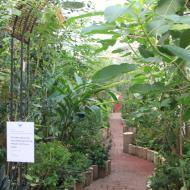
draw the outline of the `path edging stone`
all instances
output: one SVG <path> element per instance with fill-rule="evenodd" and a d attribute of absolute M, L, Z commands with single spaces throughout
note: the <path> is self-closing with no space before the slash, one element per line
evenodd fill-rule
<path fill-rule="evenodd" d="M 162 163 L 162 165 L 165 161 L 165 158 L 158 153 L 158 152 L 145 147 L 139 146 L 133 144 L 135 139 L 136 128 L 135 130 L 133 126 L 133 128 L 129 128 L 129 131 L 126 129 L 123 130 L 123 152 L 137 157 L 154 163 L 155 166 L 158 163 Z M 150 187 L 150 182 L 148 179 L 147 184 L 147 190 L 153 190 Z M 122 119 L 122 123 L 124 127 L 125 128 L 126 128 L 123 121 Z"/>

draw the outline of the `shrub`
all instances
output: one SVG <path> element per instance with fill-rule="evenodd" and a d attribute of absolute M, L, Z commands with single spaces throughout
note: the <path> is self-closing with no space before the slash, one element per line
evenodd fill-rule
<path fill-rule="evenodd" d="M 62 175 L 60 176 L 64 176 L 64 179 L 63 178 L 60 180 L 64 180 L 64 187 L 66 188 L 70 188 L 76 181 L 82 182 L 84 180 L 82 175 L 80 175 L 90 167 L 92 163 L 91 160 L 89 160 L 85 154 L 78 152 L 73 152 L 69 161 L 69 163 L 66 169 L 67 170 L 62 171 Z"/>
<path fill-rule="evenodd" d="M 170 155 L 167 159 L 163 164 L 157 166 L 155 173 L 156 174 L 152 177 L 151 178 L 151 188 L 154 190 L 178 190 L 183 188 L 181 187 L 187 187 L 183 189 L 185 189 L 190 188 L 190 174 L 189 169 L 190 165 L 189 158 L 187 159 L 180 159 L 180 160 L 174 155 Z"/>
<path fill-rule="evenodd" d="M 55 189 L 56 190 L 57 188 L 59 177 L 60 169 L 64 170 L 68 165 L 69 160 L 71 155 L 68 150 L 61 142 L 58 142 L 54 141 L 56 142 L 43 143 L 39 143 L 36 148 L 36 161 L 35 163 L 30 165 L 28 173 L 25 177 L 30 181 L 32 186 L 35 186 L 53 190 Z"/>

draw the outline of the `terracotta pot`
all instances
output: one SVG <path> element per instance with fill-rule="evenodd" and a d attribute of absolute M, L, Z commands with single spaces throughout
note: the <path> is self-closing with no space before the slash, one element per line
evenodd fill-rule
<path fill-rule="evenodd" d="M 75 186 L 76 188 L 76 190 L 84 190 L 83 184 L 79 182 L 77 182 Z"/>
<path fill-rule="evenodd" d="M 93 171 L 93 180 L 97 180 L 98 178 L 98 165 L 92 165 Z"/>
<path fill-rule="evenodd" d="M 98 178 L 102 178 L 106 177 L 106 167 L 98 167 Z"/>

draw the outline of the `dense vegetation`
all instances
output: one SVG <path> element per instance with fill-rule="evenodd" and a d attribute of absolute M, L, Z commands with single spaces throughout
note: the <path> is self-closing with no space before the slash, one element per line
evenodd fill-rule
<path fill-rule="evenodd" d="M 43 10 L 37 13 L 38 21 L 31 36 L 30 53 L 29 57 L 30 61 L 30 70 L 29 111 L 25 117 L 26 121 L 35 121 L 36 155 L 36 163 L 28 166 L 27 172 L 25 175 L 29 185 L 34 189 L 60 189 L 72 187 L 76 181 L 80 182 L 84 181 L 81 173 L 85 171 L 93 164 L 97 164 L 101 167 L 104 167 L 105 162 L 108 158 L 108 151 L 102 141 L 102 133 L 101 129 L 108 127 L 108 113 L 111 108 L 110 104 L 113 94 L 107 91 L 105 87 L 92 83 L 91 79 L 96 70 L 110 63 L 106 59 L 97 57 L 96 54 L 97 49 L 94 40 L 88 37 L 82 37 L 80 32 L 84 24 L 89 22 L 89 19 L 69 20 L 63 24 L 63 17 L 59 11 L 62 6 L 62 2 L 58 2 L 57 4 L 47 3 Z M 5 163 L 5 137 L 6 121 L 10 119 L 10 104 L 9 106 L 10 94 L 9 88 L 10 80 L 10 36 L 7 30 L 11 16 L 10 9 L 13 15 L 20 16 L 21 12 L 15 8 L 16 1 L 6 0 L 0 1 L 0 101 L 0 131 L 1 137 L 0 164 Z M 14 91 L 14 101 L 15 107 L 12 120 L 20 120 L 18 112 L 19 102 L 18 94 L 20 89 L 18 76 Z M 15 39 L 15 60 L 17 73 L 20 67 L 20 42 Z M 2 179 L 1 183 L 5 183 L 8 189 L 8 182 Z M 13 189 L 16 189 L 15 184 L 11 183 Z M 6 186 L 4 184 L 0 184 L 2 188 Z M 36 3 L 34 0 L 29 3 Z M 96 151 L 96 160 L 94 155 Z"/>
<path fill-rule="evenodd" d="M 125 64 L 108 66 L 99 72 L 96 76 L 100 82 L 107 82 L 112 78 L 119 77 L 118 88 L 123 94 L 123 116 L 128 127 L 137 127 L 137 135 L 136 144 L 148 147 L 158 151 L 165 157 L 166 161 L 156 167 L 155 174 L 151 179 L 151 185 L 152 189 L 190 189 L 190 174 L 187 169 L 190 163 L 189 156 L 189 120 L 190 116 L 189 107 L 189 60 L 190 56 L 189 47 L 189 37 L 190 33 L 189 26 L 189 1 L 173 0 L 174 1 L 166 0 L 144 0 L 142 1 L 128 1 L 125 6 L 118 6 L 108 7 L 104 13 L 106 21 L 85 29 L 85 33 L 97 33 L 112 34 L 112 37 L 108 40 L 106 44 L 112 45 L 119 41 L 125 44 L 124 48 L 115 49 L 112 53 L 116 53 L 121 57 L 126 57 Z M 131 72 L 122 76 L 121 73 Z"/>
<path fill-rule="evenodd" d="M 151 186 L 153 190 L 190 190 L 190 173 L 188 169 L 190 165 L 190 130 L 189 126 L 190 112 L 190 103 L 189 99 L 190 91 L 189 63 L 190 57 L 189 47 L 190 31 L 189 0 L 128 0 L 125 5 L 108 7 L 104 12 L 104 19 L 99 19 L 103 13 L 88 14 L 69 19 L 63 24 L 57 14 L 57 8 L 63 4 L 48 4 L 38 16 L 39 20 L 31 38 L 32 43 L 30 56 L 32 81 L 30 88 L 30 111 L 26 118 L 35 122 L 36 127 L 37 153 L 37 160 L 36 164 L 29 166 L 29 171 L 26 177 L 29 182 L 36 187 L 47 188 L 67 187 L 77 180 L 81 180 L 80 172 L 85 170 L 93 162 L 102 163 L 107 159 L 107 152 L 103 146 L 100 132 L 101 128 L 107 127 L 107 119 L 110 108 L 110 102 L 117 99 L 113 93 L 107 90 L 114 88 L 123 93 L 123 116 L 127 126 L 137 127 L 137 137 L 136 144 L 148 147 L 158 151 L 166 158 L 165 162 L 156 166 L 155 174 L 151 179 Z M 10 64 L 9 43 L 10 37 L 5 29 L 9 20 L 9 10 L 13 9 L 12 14 L 20 14 L 13 7 L 15 2 L 2 0 L 0 4 L 0 97 L 0 124 L 1 134 L 4 134 L 6 122 L 10 118 L 9 107 L 9 84 Z M 106 58 L 103 53 L 111 47 L 112 54 L 118 57 L 121 64 L 111 65 L 110 59 Z M 4 163 L 4 147 L 0 151 L 0 161 Z M 44 154 L 47 159 L 49 154 L 56 156 L 50 162 L 43 158 Z M 94 38 L 95 33 L 107 36 L 98 40 Z M 94 153 L 101 156 L 94 160 Z M 49 174 L 44 170 L 45 166 L 49 168 Z M 89 18 L 95 20 L 91 26 Z M 16 110 L 14 116 L 16 121 L 18 116 Z M 64 180 L 60 180 L 60 176 L 64 176 Z M 62 171 L 59 170 L 61 163 Z"/>

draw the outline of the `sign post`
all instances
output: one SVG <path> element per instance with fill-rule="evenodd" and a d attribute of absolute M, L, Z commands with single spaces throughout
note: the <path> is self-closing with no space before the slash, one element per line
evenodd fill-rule
<path fill-rule="evenodd" d="M 32 122 L 7 122 L 7 161 L 10 162 L 30 163 L 34 163 L 34 123 Z"/>

